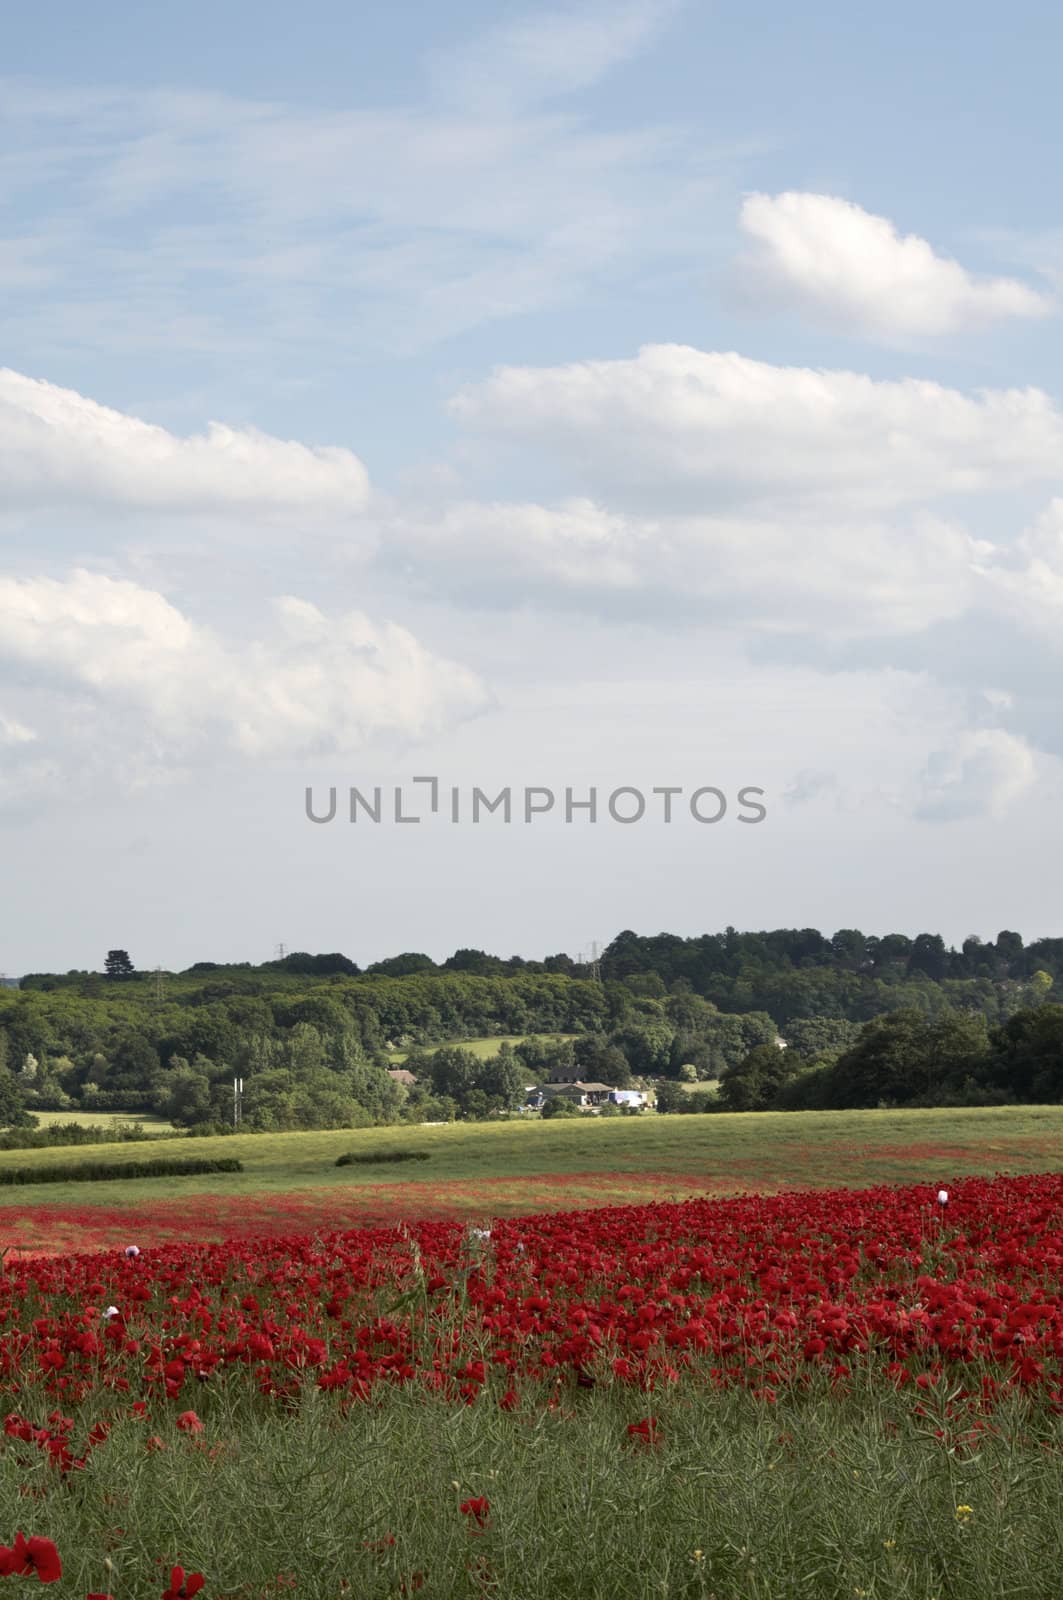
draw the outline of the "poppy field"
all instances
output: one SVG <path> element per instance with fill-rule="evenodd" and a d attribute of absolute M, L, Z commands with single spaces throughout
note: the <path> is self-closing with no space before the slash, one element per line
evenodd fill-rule
<path fill-rule="evenodd" d="M 1046 1175 L 651 1203 L 468 1221 L 435 1217 L 364 1229 L 142 1247 L 133 1240 L 102 1253 L 7 1260 L 0 1284 L 3 1447 L 0 1453 L 0 1571 L 16 1586 L 55 1583 L 54 1595 L 138 1597 L 259 1596 L 695 1596 L 725 1600 L 786 1595 L 903 1597 L 1059 1596 L 1063 1554 L 1063 1175 Z"/>

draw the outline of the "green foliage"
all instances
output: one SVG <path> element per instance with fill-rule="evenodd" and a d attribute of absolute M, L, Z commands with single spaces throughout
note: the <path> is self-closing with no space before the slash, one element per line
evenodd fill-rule
<path fill-rule="evenodd" d="M 683 1112 L 687 1110 L 687 1104 L 690 1098 L 687 1091 L 679 1083 L 663 1080 L 656 1085 L 656 1108 L 659 1113 L 668 1114 Z"/>
<path fill-rule="evenodd" d="M 108 952 L 105 961 L 105 973 L 108 978 L 115 979 L 124 979 L 134 975 L 135 969 L 131 959 L 125 950 L 115 949 Z"/>
<path fill-rule="evenodd" d="M 572 1117 L 582 1117 L 583 1113 L 573 1100 L 566 1096 L 558 1094 L 547 1097 L 542 1106 L 541 1115 L 544 1119 L 550 1119 Z"/>
<path fill-rule="evenodd" d="M 407 952 L 372 964 L 366 969 L 369 974 L 393 977 L 400 977 L 437 970 L 434 962 L 427 955 L 417 952 Z"/>
<path fill-rule="evenodd" d="M 739 1062 L 728 1067 L 721 1076 L 719 1087 L 719 1098 L 724 1108 L 730 1111 L 764 1111 L 772 1108 L 782 1087 L 794 1074 L 797 1065 L 790 1059 L 788 1050 L 771 1043 L 758 1045 Z"/>
<path fill-rule="evenodd" d="M 842 1055 L 830 1071 L 827 1082 L 828 1103 L 840 1107 L 871 1107 L 882 1103 L 899 1105 L 932 1104 L 944 1091 L 953 1092 L 967 1079 L 981 1080 L 988 1067 L 989 1041 L 983 1017 L 952 1013 L 931 1020 L 907 1009 L 876 1020 L 864 1029 L 854 1046 Z"/>
<path fill-rule="evenodd" d="M 120 1180 L 165 1178 L 220 1173 L 238 1173 L 243 1171 L 242 1162 L 232 1157 L 202 1158 L 190 1157 L 171 1160 L 141 1160 L 119 1163 L 98 1161 L 24 1167 L 0 1166 L 0 1185 L 24 1185 L 73 1182 L 99 1182 Z"/>
<path fill-rule="evenodd" d="M 556 1073 L 572 1071 L 576 1062 L 575 1046 L 573 1041 L 556 1038 L 541 1038 L 533 1035 L 522 1040 L 515 1047 L 514 1052 L 524 1072 L 537 1082 L 547 1080 Z"/>
<path fill-rule="evenodd" d="M 1059 1102 L 1063 1097 L 1063 1005 L 1047 1004 L 1017 1014 L 991 1035 L 992 1050 L 987 1073 L 988 1082 L 998 1088 L 1003 1088 L 1020 1100 Z"/>
<path fill-rule="evenodd" d="M 372 1405 L 342 1405 L 314 1391 L 282 1414 L 266 1399 L 235 1401 L 209 1384 L 195 1393 L 205 1434 L 185 1437 L 165 1411 L 151 1417 L 166 1449 L 146 1452 L 147 1427 L 103 1389 L 82 1396 L 74 1438 L 82 1438 L 86 1419 L 111 1421 L 110 1437 L 85 1470 L 61 1475 L 44 1464 L 27 1470 L 25 1450 L 7 1449 L 0 1458 L 0 1492 L 16 1526 L 55 1540 L 65 1567 L 57 1591 L 75 1598 L 106 1586 L 117 1595 L 158 1597 L 174 1560 L 206 1576 L 205 1596 L 276 1595 L 294 1578 L 300 1600 L 421 1595 L 448 1600 L 499 1595 L 518 1600 L 724 1600 L 841 1600 L 864 1594 L 878 1600 L 1049 1600 L 1060 1593 L 1062 1460 L 1050 1407 L 1017 1397 L 997 1412 L 970 1454 L 951 1447 L 954 1424 L 935 1410 L 920 1419 L 909 1395 L 865 1382 L 861 1358 L 850 1359 L 855 1370 L 848 1395 L 820 1380 L 769 1405 L 745 1391 L 704 1381 L 659 1386 L 649 1398 L 615 1382 L 564 1394 L 554 1409 L 530 1395 L 513 1414 L 498 1409 L 506 1378 L 499 1372 L 481 1403 L 456 1406 L 414 1384 L 384 1386 Z M 659 1443 L 652 1449 L 628 1447 L 627 1426 L 650 1413 L 656 1418 Z M 472 1537 L 459 1505 L 473 1495 L 489 1499 L 491 1515 L 483 1532 Z M 14 1591 L 36 1592 L 35 1580 L 15 1580 Z"/>
<path fill-rule="evenodd" d="M 599 1033 L 589 1033 L 572 1041 L 573 1062 L 583 1081 L 601 1082 L 616 1088 L 626 1088 L 632 1086 L 633 1076 L 627 1057 L 617 1044 L 612 1043 L 606 1035 Z"/>
<path fill-rule="evenodd" d="M 261 1131 L 498 1116 L 519 1108 L 525 1085 L 574 1068 L 581 1077 L 627 1087 L 633 1077 L 730 1079 L 742 1103 L 766 1104 L 767 1090 L 740 1096 L 741 1063 L 783 1031 L 794 1071 L 770 1103 L 797 1107 L 813 1094 L 835 1105 L 1060 1097 L 1063 1093 L 1051 1018 L 1063 979 L 1063 940 L 1024 941 L 1007 929 L 990 942 L 970 937 L 957 952 L 933 934 L 872 936 L 851 928 L 826 936 L 811 928 L 742 934 L 734 929 L 695 938 L 619 936 L 602 956 L 603 983 L 590 981 L 587 968 L 560 954 L 535 963 L 464 948 L 438 966 L 420 952 L 405 952 L 362 974 L 346 956 L 299 953 L 259 967 L 198 962 L 184 973 L 166 975 L 164 999 L 157 996 L 154 975 L 112 962 L 118 982 L 88 973 L 28 975 L 19 991 L 0 990 L 0 1121 L 5 1116 L 11 1081 L 30 1106 L 82 1111 L 115 1106 L 156 1111 L 187 1128 L 232 1121 L 232 1077 L 245 1079 L 244 1125 Z M 513 1058 L 500 1045 L 490 1069 L 469 1064 L 463 1038 L 526 1036 Z M 1037 1010 L 1046 1014 L 1039 1028 L 1024 1019 L 986 1049 L 953 1036 L 952 1018 L 1003 1030 Z M 411 1067 L 422 1081 L 407 1095 L 382 1070 L 396 1041 L 412 1046 Z M 940 1061 L 926 1062 L 924 1044 L 899 1044 L 914 1021 L 942 1025 Z M 886 1041 L 866 1045 L 858 1029 L 894 1015 L 906 1019 Z M 834 1065 L 828 1079 L 801 1069 Z M 431 1064 L 440 1049 L 458 1054 Z"/>
<path fill-rule="evenodd" d="M 0 1068 L 0 1127 L 7 1128 L 34 1127 L 35 1123 L 33 1117 L 27 1112 L 24 1098 L 12 1073 L 4 1068 Z"/>
<path fill-rule="evenodd" d="M 159 1139 L 160 1133 L 147 1131 L 137 1123 L 117 1128 L 71 1122 L 43 1127 L 29 1127 L 0 1131 L 0 1149 L 5 1150 L 139 1142 Z M 171 1133 L 162 1137 L 179 1138 L 181 1134 Z"/>
<path fill-rule="evenodd" d="M 842 1018 L 818 1016 L 793 1019 L 787 1026 L 786 1035 L 787 1044 L 792 1057 L 803 1062 L 815 1062 L 834 1059 L 853 1046 L 860 1031 L 857 1023 Z"/>

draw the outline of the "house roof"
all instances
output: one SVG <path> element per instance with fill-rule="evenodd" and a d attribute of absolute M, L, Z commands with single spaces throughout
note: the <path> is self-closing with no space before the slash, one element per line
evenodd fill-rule
<path fill-rule="evenodd" d="M 597 1092 L 608 1093 L 612 1091 L 612 1086 L 599 1082 L 592 1081 L 588 1082 L 578 1080 L 573 1082 L 557 1084 L 551 1083 L 544 1087 L 559 1093 L 567 1090 L 583 1092 Z"/>
<path fill-rule="evenodd" d="M 396 1068 L 394 1069 L 386 1069 L 388 1076 L 396 1082 L 407 1086 L 416 1084 L 417 1080 L 416 1076 L 405 1068 Z"/>

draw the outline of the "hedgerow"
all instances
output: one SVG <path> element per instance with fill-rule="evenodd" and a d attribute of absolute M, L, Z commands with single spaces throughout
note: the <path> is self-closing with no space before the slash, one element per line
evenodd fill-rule
<path fill-rule="evenodd" d="M 242 1162 L 234 1158 L 220 1157 L 216 1158 L 182 1158 L 171 1160 L 151 1160 L 122 1162 L 90 1161 L 52 1166 L 0 1168 L 0 1185 L 27 1185 L 47 1183 L 86 1182 L 144 1178 L 159 1178 L 221 1173 L 243 1172 Z"/>
<path fill-rule="evenodd" d="M 400 1162 L 413 1160 L 426 1162 L 430 1157 L 430 1153 L 425 1151 L 399 1150 L 389 1150 L 385 1151 L 349 1152 L 339 1156 L 335 1163 L 336 1167 L 354 1164 L 374 1164 Z"/>

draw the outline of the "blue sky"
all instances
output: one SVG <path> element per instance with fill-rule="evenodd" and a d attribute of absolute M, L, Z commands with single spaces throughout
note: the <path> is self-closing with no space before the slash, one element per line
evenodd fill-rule
<path fill-rule="evenodd" d="M 1058 613 L 1063 601 L 1062 243 L 1056 79 L 1063 24 L 1056 6 L 897 5 L 874 15 L 847 5 L 683 4 L 284 6 L 84 7 L 46 2 L 6 19 L 0 100 L 0 807 L 16 840 L 0 969 L 93 965 L 116 942 L 147 964 L 264 956 L 275 941 L 369 958 L 400 948 L 573 949 L 629 926 L 686 930 L 767 923 L 1057 933 Z M 301 818 L 304 783 L 390 783 L 417 769 L 451 772 L 456 783 L 758 783 L 770 796 L 769 818 L 752 836 L 660 826 L 379 832 L 367 841 Z"/>

